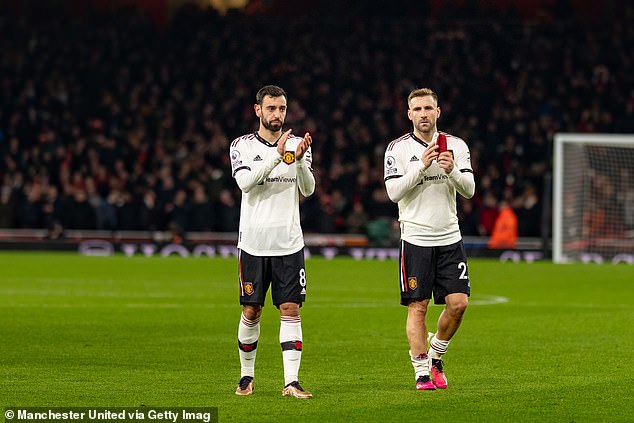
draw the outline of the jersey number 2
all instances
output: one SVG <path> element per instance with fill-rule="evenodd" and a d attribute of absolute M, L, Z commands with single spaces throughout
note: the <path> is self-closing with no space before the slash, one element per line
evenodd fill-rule
<path fill-rule="evenodd" d="M 458 267 L 461 271 L 461 275 L 460 275 L 459 279 L 468 279 L 467 270 L 467 264 L 464 262 L 460 262 L 458 265 Z"/>

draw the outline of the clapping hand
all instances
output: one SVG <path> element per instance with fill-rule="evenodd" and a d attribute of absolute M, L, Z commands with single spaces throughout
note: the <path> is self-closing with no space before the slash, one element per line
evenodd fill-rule
<path fill-rule="evenodd" d="M 312 143 L 312 138 L 310 134 L 311 133 L 306 132 L 303 139 L 298 145 L 296 151 L 296 159 L 299 160 L 303 157 L 305 153 L 308 149 Z"/>

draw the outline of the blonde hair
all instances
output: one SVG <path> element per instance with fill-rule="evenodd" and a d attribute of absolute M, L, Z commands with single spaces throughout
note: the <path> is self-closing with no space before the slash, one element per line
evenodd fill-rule
<path fill-rule="evenodd" d="M 432 96 L 437 104 L 438 104 L 438 97 L 436 93 L 432 90 L 428 88 L 419 88 L 410 92 L 409 96 L 408 97 L 408 106 L 412 99 L 417 97 Z"/>

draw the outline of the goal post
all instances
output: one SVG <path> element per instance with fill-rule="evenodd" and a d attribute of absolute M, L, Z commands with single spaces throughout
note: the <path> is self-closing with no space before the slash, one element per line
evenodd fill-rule
<path fill-rule="evenodd" d="M 554 137 L 553 190 L 553 261 L 557 263 L 577 262 L 616 263 L 622 262 L 634 264 L 634 135 L 558 133 Z"/>

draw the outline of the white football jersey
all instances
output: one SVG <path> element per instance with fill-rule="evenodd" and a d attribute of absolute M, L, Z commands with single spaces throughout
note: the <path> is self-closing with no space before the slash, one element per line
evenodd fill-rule
<path fill-rule="evenodd" d="M 384 181 L 396 178 L 401 178 L 409 172 L 419 172 L 412 181 L 413 187 L 398 200 L 399 218 L 401 225 L 401 239 L 415 245 L 424 246 L 440 246 L 453 244 L 461 240 L 456 207 L 456 183 L 461 184 L 468 180 L 471 185 L 471 195 L 473 195 L 473 171 L 471 166 L 469 149 L 463 140 L 449 134 L 445 134 L 447 138 L 447 150 L 452 153 L 454 160 L 454 170 L 448 175 L 438 165 L 435 159 L 424 172 L 421 158 L 428 144 L 411 133 L 408 133 L 390 143 L 386 150 L 384 160 Z M 469 178 L 463 178 L 460 173 L 470 172 Z M 434 139 L 439 136 L 436 132 Z"/>
<path fill-rule="evenodd" d="M 229 151 L 232 167 L 232 174 L 242 190 L 242 195 L 239 230 L 238 247 L 251 255 L 262 256 L 278 256 L 292 254 L 305 247 L 300 223 L 299 206 L 299 190 L 308 197 L 314 189 L 314 178 L 312 174 L 312 153 L 309 147 L 299 164 L 295 159 L 295 151 L 302 138 L 291 135 L 286 142 L 286 152 L 282 158 L 277 151 L 277 143 L 271 145 L 256 132 L 239 137 L 232 142 Z M 248 187 L 243 183 L 246 179 L 250 180 Z M 298 171 L 301 179 L 298 186 Z M 302 183 L 310 188 L 303 188 Z"/>

